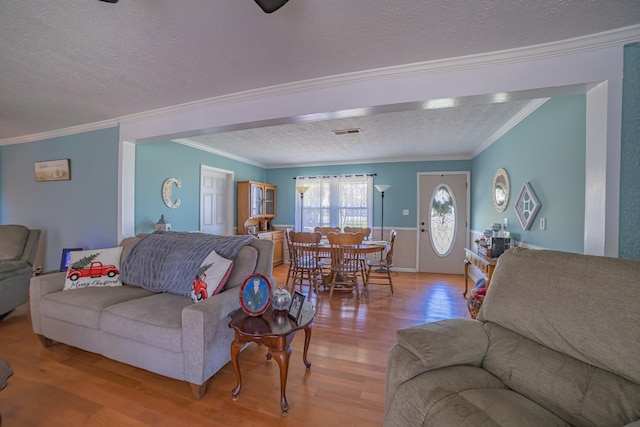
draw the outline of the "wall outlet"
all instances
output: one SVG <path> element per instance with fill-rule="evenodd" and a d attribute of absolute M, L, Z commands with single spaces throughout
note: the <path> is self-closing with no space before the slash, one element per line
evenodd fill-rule
<path fill-rule="evenodd" d="M 403 209 L 402 214 L 404 216 L 408 216 L 409 214 L 409 210 L 407 209 Z"/>
<path fill-rule="evenodd" d="M 545 230 L 546 228 L 546 218 L 540 218 L 539 223 L 540 230 Z"/>

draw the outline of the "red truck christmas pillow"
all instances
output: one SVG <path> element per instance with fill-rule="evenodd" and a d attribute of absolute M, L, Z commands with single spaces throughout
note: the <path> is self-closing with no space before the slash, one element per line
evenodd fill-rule
<path fill-rule="evenodd" d="M 114 248 L 98 249 L 71 252 L 70 259 L 65 282 L 64 290 L 76 289 L 90 287 L 106 287 L 121 286 L 122 282 L 119 280 L 120 272 L 120 259 L 123 247 L 119 246 Z"/>
<path fill-rule="evenodd" d="M 203 262 L 196 275 L 194 281 L 191 296 L 192 300 L 197 303 L 213 295 L 220 293 L 225 285 L 233 267 L 233 262 L 219 255 L 213 250 Z"/>

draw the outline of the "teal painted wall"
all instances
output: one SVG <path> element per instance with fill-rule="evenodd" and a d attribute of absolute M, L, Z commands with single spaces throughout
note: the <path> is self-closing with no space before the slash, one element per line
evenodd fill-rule
<path fill-rule="evenodd" d="M 475 158 L 472 163 L 471 192 L 471 229 L 480 231 L 490 228 L 491 223 L 509 220 L 509 230 L 517 241 L 552 249 L 583 253 L 584 243 L 585 168 L 586 138 L 586 95 L 576 95 L 551 99 Z M 523 183 L 528 181 L 542 206 L 529 230 L 524 232 L 517 218 L 514 207 Z M 501 214 L 495 210 L 491 194 L 494 175 L 498 168 L 505 168 L 510 175 L 511 193 L 507 208 Z M 546 218 L 546 230 L 539 230 L 539 218 Z"/>
<path fill-rule="evenodd" d="M 21 224 L 42 230 L 39 255 L 44 256 L 44 270 L 58 269 L 62 247 L 81 247 L 89 249 L 115 246 L 117 242 L 118 164 L 118 152 L 119 130 L 115 128 L 100 130 L 28 143 L 0 147 L 0 224 Z M 71 181 L 35 182 L 33 162 L 69 158 L 71 166 Z"/>
<path fill-rule="evenodd" d="M 624 52 L 623 110 L 622 119 L 621 172 L 620 189 L 621 193 L 620 208 L 619 257 L 629 259 L 640 260 L 640 180 L 638 176 L 640 161 L 640 43 L 625 45 Z"/>
<path fill-rule="evenodd" d="M 163 213 L 166 221 L 172 224 L 172 229 L 176 231 L 197 231 L 199 227 L 199 210 L 200 166 L 204 165 L 235 172 L 235 181 L 251 180 L 265 181 L 265 169 L 240 162 L 169 141 L 164 141 L 148 144 L 137 144 L 136 149 L 135 201 L 135 233 L 152 232 L 154 225 Z M 167 207 L 162 201 L 161 191 L 164 181 L 171 177 L 181 179 L 181 188 L 173 187 L 173 199 L 181 199 L 181 205 L 173 209 Z M 234 206 L 234 223 L 236 222 L 236 210 Z M 235 189 L 237 196 L 237 185 Z"/>
<path fill-rule="evenodd" d="M 277 197 L 277 215 L 273 222 L 277 225 L 293 225 L 295 221 L 295 198 L 297 194 L 295 190 L 295 176 L 306 176 L 357 173 L 374 173 L 374 184 L 388 184 L 392 186 L 385 194 L 385 207 L 384 215 L 385 227 L 416 227 L 417 221 L 417 199 L 417 172 L 447 171 L 470 171 L 471 161 L 426 161 L 422 162 L 406 162 L 361 164 L 294 168 L 271 169 L 267 170 L 267 182 L 278 186 Z M 374 190 L 374 208 L 373 223 L 374 227 L 381 227 L 380 193 Z M 404 208 L 409 210 L 409 216 L 401 215 Z"/>

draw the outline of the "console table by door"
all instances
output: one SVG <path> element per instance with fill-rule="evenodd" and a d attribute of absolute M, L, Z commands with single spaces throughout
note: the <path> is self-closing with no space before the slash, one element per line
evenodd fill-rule
<path fill-rule="evenodd" d="M 490 258 L 482 255 L 471 249 L 465 248 L 464 274 L 465 290 L 462 296 L 466 297 L 468 289 L 468 281 L 469 277 L 474 283 L 479 279 L 483 277 L 485 278 L 487 287 L 489 286 L 497 261 L 497 259 Z"/>

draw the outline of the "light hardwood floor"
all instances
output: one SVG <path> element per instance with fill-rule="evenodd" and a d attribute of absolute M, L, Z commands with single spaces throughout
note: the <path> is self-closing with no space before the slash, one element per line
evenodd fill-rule
<path fill-rule="evenodd" d="M 338 292 L 329 302 L 328 291 L 310 297 L 317 310 L 309 351 L 312 368 L 306 372 L 302 359 L 303 332 L 294 338 L 286 393 L 290 404 L 289 416 L 281 417 L 279 403 L 279 370 L 275 361 L 266 361 L 266 349 L 253 344 L 241 353 L 239 360 L 243 377 L 243 388 L 238 401 L 232 401 L 230 392 L 236 386 L 233 371 L 229 363 L 210 380 L 208 392 L 202 400 L 193 400 L 188 384 L 148 372 L 61 344 L 44 349 L 31 329 L 28 304 L 22 306 L 0 321 L 0 356 L 9 361 L 14 371 L 5 389 L 0 392 L 0 411 L 3 427 L 52 426 L 234 426 L 382 426 L 387 353 L 395 342 L 395 331 L 400 328 L 446 318 L 469 317 L 462 293 L 464 287 L 462 275 L 441 275 L 418 273 L 394 273 L 395 294 L 391 297 L 388 287 L 373 287 L 357 304 L 353 295 Z M 279 284 L 284 282 L 288 265 L 281 265 L 274 272 Z"/>

